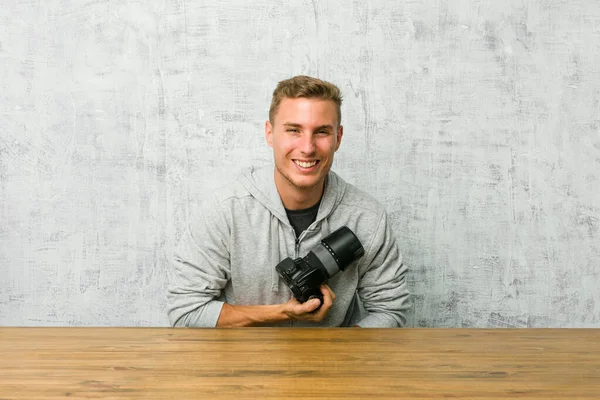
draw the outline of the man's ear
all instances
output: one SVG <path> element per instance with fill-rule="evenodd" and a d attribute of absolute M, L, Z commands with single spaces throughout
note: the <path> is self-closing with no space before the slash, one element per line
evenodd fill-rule
<path fill-rule="evenodd" d="M 273 146 L 273 135 L 272 126 L 269 120 L 268 119 L 265 123 L 265 137 L 268 144 L 272 149 Z"/>
<path fill-rule="evenodd" d="M 341 143 L 341 142 L 343 135 L 343 127 L 344 126 L 340 125 L 337 132 L 337 142 L 336 144 L 335 151 L 337 151 Z"/>

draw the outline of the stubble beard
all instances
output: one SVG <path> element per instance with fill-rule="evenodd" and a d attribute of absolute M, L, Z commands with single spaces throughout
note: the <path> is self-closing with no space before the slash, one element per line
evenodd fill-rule
<path fill-rule="evenodd" d="M 322 179 L 318 180 L 312 184 L 300 185 L 293 181 L 291 177 L 287 174 L 277 165 L 276 166 L 276 167 L 280 175 L 285 178 L 286 181 L 293 187 L 302 190 L 311 189 L 316 187 L 324 180 Z"/>

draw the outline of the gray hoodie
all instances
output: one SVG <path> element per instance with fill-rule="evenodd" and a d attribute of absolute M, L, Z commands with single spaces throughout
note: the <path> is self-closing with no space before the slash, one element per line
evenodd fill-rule
<path fill-rule="evenodd" d="M 299 321 L 290 321 L 272 326 L 328 326 L 395 327 L 404 326 L 409 305 L 409 294 L 407 286 L 407 267 L 402 263 L 400 251 L 383 206 L 372 197 L 346 182 L 331 170 L 328 175 L 316 220 L 297 238 L 287 216 L 274 182 L 274 166 L 245 170 L 233 184 L 218 191 L 202 205 L 183 233 L 173 260 L 169 278 L 168 313 L 172 326 L 215 327 L 224 302 L 235 305 L 282 304 L 292 298 L 292 293 L 278 275 L 274 267 L 286 257 L 304 257 L 321 239 L 341 226 L 348 226 L 360 240 L 365 250 L 365 254 L 326 282 L 337 297 L 325 319 L 319 323 Z"/>

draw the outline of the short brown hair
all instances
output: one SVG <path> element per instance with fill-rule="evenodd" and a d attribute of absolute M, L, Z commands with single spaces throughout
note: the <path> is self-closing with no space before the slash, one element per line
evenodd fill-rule
<path fill-rule="evenodd" d="M 279 82 L 273 93 L 269 114 L 269 120 L 273 123 L 275 115 L 283 98 L 313 98 L 323 100 L 330 100 L 335 103 L 338 117 L 338 127 L 341 123 L 341 106 L 343 99 L 339 88 L 334 84 L 316 78 L 300 75 Z"/>

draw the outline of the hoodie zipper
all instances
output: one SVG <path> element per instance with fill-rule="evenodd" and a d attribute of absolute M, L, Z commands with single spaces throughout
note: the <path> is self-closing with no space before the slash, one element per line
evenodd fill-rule
<path fill-rule="evenodd" d="M 295 239 L 294 254 L 294 260 L 298 258 L 299 256 L 299 248 L 300 242 L 299 237 L 297 237 L 294 229 L 292 227 L 292 234 L 293 234 Z M 294 321 L 293 318 L 290 322 L 290 327 L 294 327 Z"/>

